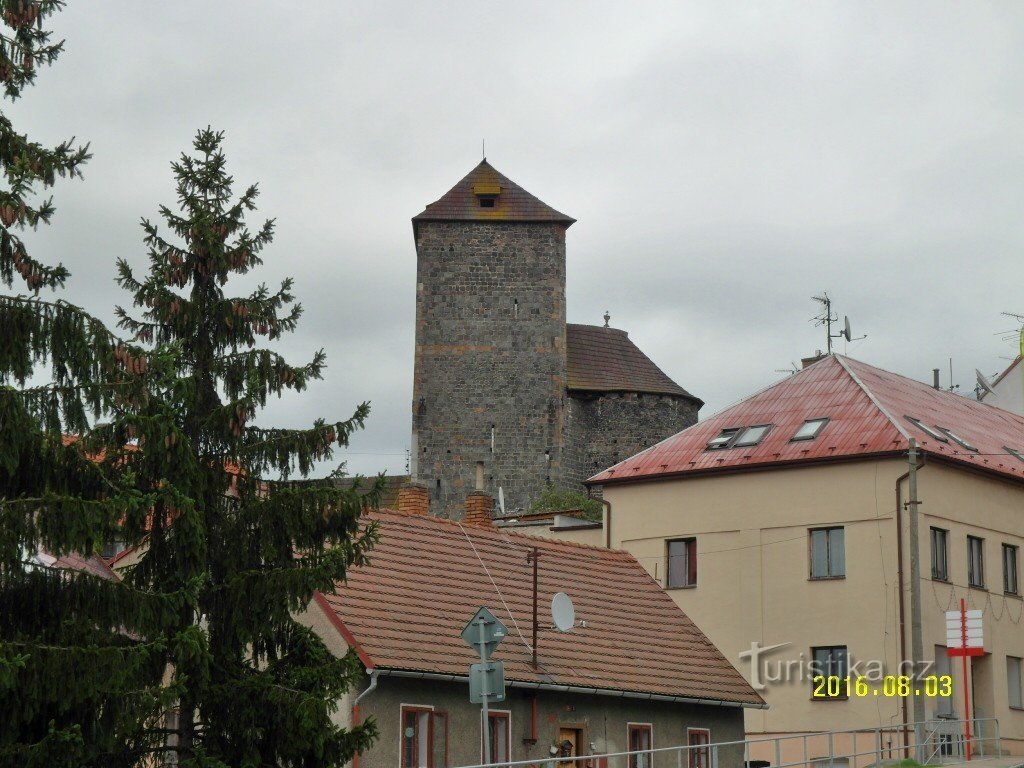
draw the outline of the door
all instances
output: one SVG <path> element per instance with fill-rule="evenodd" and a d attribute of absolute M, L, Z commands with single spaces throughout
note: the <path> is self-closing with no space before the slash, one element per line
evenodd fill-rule
<path fill-rule="evenodd" d="M 577 728 L 560 727 L 558 739 L 558 756 L 562 758 L 569 758 L 579 756 L 579 747 L 582 741 L 581 736 L 581 730 Z M 561 768 L 574 768 L 581 764 L 577 761 L 567 760 L 562 760 L 556 764 Z"/>

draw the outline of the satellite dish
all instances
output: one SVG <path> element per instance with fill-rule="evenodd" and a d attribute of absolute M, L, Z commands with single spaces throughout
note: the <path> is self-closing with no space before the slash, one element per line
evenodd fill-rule
<path fill-rule="evenodd" d="M 505 507 L 503 489 L 500 485 L 498 491 L 498 504 L 501 516 L 505 516 Z"/>
<path fill-rule="evenodd" d="M 551 613 L 553 623 L 558 630 L 562 632 L 566 632 L 571 631 L 575 624 L 575 610 L 571 599 L 565 592 L 558 592 L 553 596 L 551 606 Z"/>
<path fill-rule="evenodd" d="M 985 376 L 981 373 L 979 369 L 976 369 L 977 385 L 986 393 L 993 394 L 994 390 Z"/>
<path fill-rule="evenodd" d="M 852 336 L 850 323 L 848 317 L 849 316 L 844 316 L 844 329 L 842 333 L 847 342 L 851 341 L 851 336 Z"/>

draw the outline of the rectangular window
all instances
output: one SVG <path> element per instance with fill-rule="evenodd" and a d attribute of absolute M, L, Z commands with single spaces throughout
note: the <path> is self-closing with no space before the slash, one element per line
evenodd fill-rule
<path fill-rule="evenodd" d="M 978 452 L 977 448 L 966 440 L 948 428 L 938 427 L 940 430 L 955 442 L 967 450 L 973 452 Z"/>
<path fill-rule="evenodd" d="M 1004 593 L 1015 595 L 1019 594 L 1018 589 L 1018 580 L 1017 576 L 1018 568 L 1018 547 L 1004 543 L 1002 546 L 1003 564 L 1004 588 Z"/>
<path fill-rule="evenodd" d="M 812 664 L 812 691 L 817 690 L 819 694 L 823 691 L 827 692 L 828 686 L 821 688 L 821 681 L 814 682 L 813 678 L 819 676 L 840 678 L 839 695 L 825 698 L 840 699 L 846 699 L 846 679 L 848 667 L 848 652 L 846 646 L 828 646 L 811 648 Z M 822 700 L 822 695 L 812 696 L 813 700 Z"/>
<path fill-rule="evenodd" d="M 771 429 L 771 424 L 765 425 L 756 425 L 745 428 L 732 445 L 735 447 L 755 446 L 760 442 Z"/>
<path fill-rule="evenodd" d="M 689 763 L 688 764 L 689 768 L 714 768 L 711 763 L 710 737 L 710 733 L 709 729 L 687 728 L 687 744 L 692 748 L 688 750 Z"/>
<path fill-rule="evenodd" d="M 511 756 L 510 752 L 511 734 L 510 722 L 511 716 L 509 711 L 495 710 L 488 713 L 491 750 L 491 762 L 496 763 L 511 761 Z M 483 754 L 480 759 L 483 760 Z"/>
<path fill-rule="evenodd" d="M 428 707 L 409 706 L 401 705 L 401 712 L 402 731 L 401 736 L 401 768 L 434 768 L 432 758 L 432 709 Z"/>
<path fill-rule="evenodd" d="M 667 554 L 668 562 L 666 584 L 666 588 L 689 587 L 697 586 L 697 563 L 696 538 L 690 538 L 667 541 Z"/>
<path fill-rule="evenodd" d="M 845 554 L 844 527 L 814 529 L 810 530 L 810 578 L 815 579 L 838 578 L 845 577 Z"/>
<path fill-rule="evenodd" d="M 980 538 L 972 536 L 967 536 L 968 560 L 968 584 L 972 587 L 984 588 L 985 584 L 984 573 L 984 557 L 983 548 L 984 540 Z"/>
<path fill-rule="evenodd" d="M 935 665 L 933 674 L 938 677 L 952 675 L 951 666 L 951 657 L 948 655 L 946 646 L 935 645 L 934 652 Z M 947 696 L 937 696 L 934 701 L 936 708 L 936 715 L 942 717 L 950 717 L 953 713 L 953 700 L 952 693 Z M 940 686 L 940 691 L 943 690 Z"/>
<path fill-rule="evenodd" d="M 710 440 L 706 446 L 706 450 L 723 449 L 729 447 L 732 441 L 740 431 L 741 428 L 728 428 L 724 429 L 715 437 Z"/>
<path fill-rule="evenodd" d="M 795 441 L 812 440 L 816 438 L 828 421 L 828 418 L 819 418 L 805 421 L 790 440 Z"/>
<path fill-rule="evenodd" d="M 948 551 L 947 547 L 948 539 L 948 531 L 943 529 L 933 527 L 930 529 L 931 549 L 931 562 L 932 578 L 937 580 L 948 581 Z"/>
<path fill-rule="evenodd" d="M 1024 694 L 1022 694 L 1022 659 L 1018 657 L 1006 656 L 1007 670 L 1008 692 L 1008 702 L 1010 707 L 1019 708 L 1024 708 Z"/>
<path fill-rule="evenodd" d="M 651 724 L 643 724 L 631 723 L 627 725 L 628 733 L 628 752 L 636 752 L 653 749 L 652 730 Z M 653 753 L 649 752 L 645 754 L 637 754 L 629 755 L 628 768 L 653 768 Z"/>

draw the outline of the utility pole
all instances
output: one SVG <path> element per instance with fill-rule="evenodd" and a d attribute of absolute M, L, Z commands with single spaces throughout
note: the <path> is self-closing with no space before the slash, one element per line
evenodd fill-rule
<path fill-rule="evenodd" d="M 909 440 L 908 458 L 909 462 L 908 484 L 909 530 L 910 564 L 911 632 L 912 646 L 911 653 L 915 686 L 920 663 L 924 658 L 922 626 L 921 583 L 920 563 L 918 495 L 917 482 L 917 450 L 916 441 L 912 436 Z M 917 762 L 923 762 L 924 722 L 925 717 L 924 697 L 915 694 L 912 698 Z"/>

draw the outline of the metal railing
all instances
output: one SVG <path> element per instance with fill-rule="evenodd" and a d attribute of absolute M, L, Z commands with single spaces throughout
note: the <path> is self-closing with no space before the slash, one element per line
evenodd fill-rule
<path fill-rule="evenodd" d="M 459 768 L 656 768 L 857 768 L 881 768 L 910 757 L 923 765 L 947 762 L 960 762 L 966 760 L 964 720 L 942 719 L 867 729 L 849 729 L 693 745 L 685 745 L 567 757 L 555 755 L 516 761 L 504 761 L 464 766 Z M 999 722 L 996 718 L 979 718 L 970 721 L 974 754 L 979 757 L 1001 755 Z M 916 725 L 922 725 L 924 737 L 919 745 L 915 740 Z"/>

